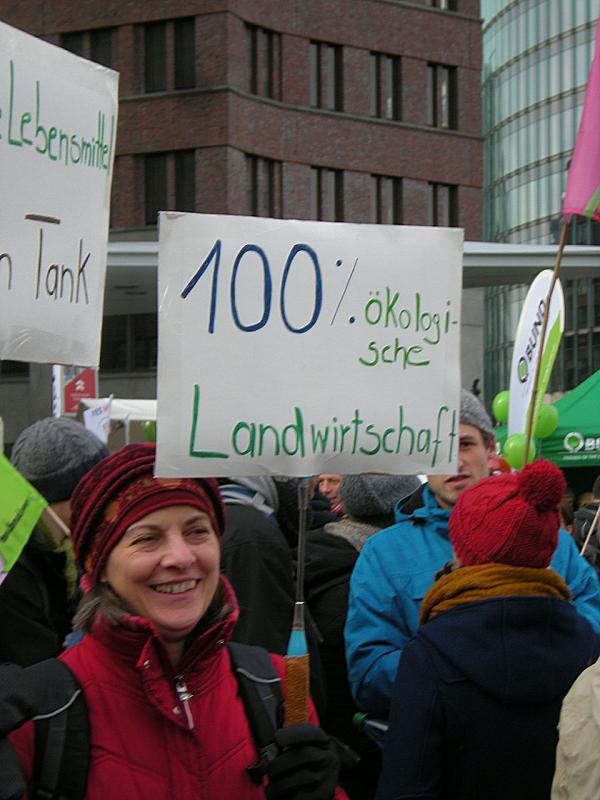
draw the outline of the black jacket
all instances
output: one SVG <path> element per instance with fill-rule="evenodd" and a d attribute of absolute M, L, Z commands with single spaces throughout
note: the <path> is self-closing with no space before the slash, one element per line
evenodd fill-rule
<path fill-rule="evenodd" d="M 221 543 L 221 569 L 232 585 L 239 605 L 240 615 L 232 636 L 232 641 L 261 646 L 271 652 L 285 655 L 288 647 L 295 600 L 295 569 L 294 554 L 279 526 L 254 507 L 245 505 L 226 505 L 226 527 Z M 320 719 L 325 715 L 326 693 L 319 657 L 316 631 L 307 613 L 306 632 L 310 656 L 311 694 Z"/>
<path fill-rule="evenodd" d="M 244 505 L 226 505 L 226 527 L 221 543 L 221 569 L 233 586 L 240 609 L 240 615 L 234 631 L 233 639 L 240 642 L 262 646 L 270 652 L 285 654 L 287 650 L 295 596 L 293 577 L 294 572 L 292 552 L 278 525 L 255 508 Z"/>
<path fill-rule="evenodd" d="M 438 800 L 548 800 L 552 783 L 559 714 L 563 697 L 582 670 L 597 658 L 599 650 L 598 635 L 567 601 L 546 597 L 508 597 L 465 604 L 444 612 L 421 627 L 402 653 L 391 706 L 390 724 L 377 800 Z"/>
<path fill-rule="evenodd" d="M 38 542 L 34 532 L 19 558 L 0 587 L 0 662 L 12 662 L 24 667 L 48 658 L 58 656 L 62 650 L 64 640 L 71 629 L 72 603 L 67 594 L 67 582 L 64 575 L 65 561 L 64 554 L 47 550 Z"/>

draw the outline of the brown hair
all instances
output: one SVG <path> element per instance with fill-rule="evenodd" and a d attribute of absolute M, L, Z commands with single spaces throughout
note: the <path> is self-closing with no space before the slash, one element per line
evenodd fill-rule
<path fill-rule="evenodd" d="M 84 594 L 79 604 L 73 620 L 73 628 L 87 634 L 91 632 L 96 615 L 100 615 L 113 625 L 118 625 L 122 616 L 130 614 L 135 615 L 134 611 L 126 607 L 121 599 L 108 584 L 102 582 L 97 584 Z M 232 610 L 232 606 L 223 600 L 223 588 L 220 583 L 214 597 L 205 613 L 194 630 L 194 636 L 209 628 L 217 622 L 226 617 Z"/>

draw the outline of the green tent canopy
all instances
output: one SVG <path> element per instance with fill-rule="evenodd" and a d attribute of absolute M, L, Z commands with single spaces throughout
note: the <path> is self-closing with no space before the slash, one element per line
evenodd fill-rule
<path fill-rule="evenodd" d="M 554 404 L 559 412 L 559 423 L 555 432 L 549 437 L 541 441 L 541 455 L 562 467 L 591 467 L 600 465 L 600 369 L 586 380 L 559 400 Z"/>
<path fill-rule="evenodd" d="M 559 423 L 555 432 L 546 439 L 537 441 L 539 455 L 553 462 L 562 468 L 581 467 L 600 467 L 600 369 L 585 381 L 554 403 L 559 413 Z M 506 437 L 506 425 L 496 428 L 496 438 L 502 445 Z"/>

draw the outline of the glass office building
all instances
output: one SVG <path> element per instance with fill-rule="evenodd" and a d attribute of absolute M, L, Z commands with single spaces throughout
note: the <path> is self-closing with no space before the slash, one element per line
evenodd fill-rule
<path fill-rule="evenodd" d="M 484 188 L 484 238 L 489 241 L 528 244 L 557 244 L 560 233 L 559 210 L 582 109 L 587 78 L 593 55 L 596 24 L 600 10 L 600 0 L 481 0 L 483 23 L 483 124 L 485 139 Z M 600 367 L 600 278 L 563 281 L 566 309 L 565 333 L 549 389 L 553 391 L 568 391 Z M 521 308 L 528 286 L 504 286 L 486 290 L 485 371 L 485 391 L 488 401 L 501 389 L 508 388 L 513 341 Z M 569 242 L 580 244 L 600 244 L 600 225 L 581 218 L 573 219 Z"/>

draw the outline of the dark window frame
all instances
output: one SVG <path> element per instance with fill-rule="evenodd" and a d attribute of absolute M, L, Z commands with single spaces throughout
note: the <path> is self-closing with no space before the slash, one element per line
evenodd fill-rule
<path fill-rule="evenodd" d="M 174 62 L 174 87 L 176 91 L 194 88 L 196 84 L 195 43 L 195 17 L 184 17 L 173 20 Z"/>
<path fill-rule="evenodd" d="M 154 93 L 167 91 L 167 21 L 161 20 L 144 24 L 144 93 Z"/>
<path fill-rule="evenodd" d="M 114 45 L 117 27 L 106 27 L 83 31 L 69 32 L 60 35 L 60 47 L 79 56 L 93 61 L 109 68 L 116 68 L 115 50 Z"/>
<path fill-rule="evenodd" d="M 145 224 L 154 227 L 157 223 L 157 212 L 166 209 L 168 205 L 168 157 L 166 152 L 148 154 L 144 155 L 144 182 Z"/>
<path fill-rule="evenodd" d="M 342 112 L 344 103 L 343 54 L 343 46 L 326 42 L 311 40 L 309 44 L 309 105 L 314 108 L 319 108 L 331 111 Z"/>
<path fill-rule="evenodd" d="M 281 175 L 282 165 L 280 161 L 253 155 L 247 153 L 246 157 L 247 181 L 247 198 L 248 214 L 254 216 L 280 218 L 282 214 L 281 185 Z"/>
<path fill-rule="evenodd" d="M 428 62 L 427 67 L 427 124 L 432 127 L 450 130 L 456 130 L 458 125 L 458 97 L 457 68 L 449 65 Z"/>
<path fill-rule="evenodd" d="M 155 372 L 157 367 L 158 327 L 158 320 L 156 312 L 147 312 L 139 314 L 107 315 L 103 322 L 100 367 L 100 373 L 128 373 Z M 136 323 L 143 324 L 149 331 L 136 332 Z M 112 335 L 117 327 L 116 336 Z M 140 358 L 140 352 L 146 353 Z M 115 349 L 110 352 L 111 346 Z"/>
<path fill-rule="evenodd" d="M 402 178 L 394 176 L 372 175 L 373 185 L 373 211 L 372 216 L 374 224 L 393 224 L 397 225 L 402 224 L 403 212 L 403 191 Z"/>
<path fill-rule="evenodd" d="M 311 218 L 320 221 L 344 222 L 344 177 L 343 170 L 315 167 L 311 167 Z"/>
<path fill-rule="evenodd" d="M 248 86 L 248 90 L 251 94 L 277 100 L 281 100 L 281 35 L 278 31 L 246 23 L 246 43 Z"/>
<path fill-rule="evenodd" d="M 369 62 L 370 114 L 374 117 L 399 122 L 402 118 L 402 78 L 401 57 L 378 52 L 371 52 Z"/>
<path fill-rule="evenodd" d="M 428 0 L 428 6 L 432 7 L 447 11 L 457 11 L 457 0 Z"/>
<path fill-rule="evenodd" d="M 451 184 L 429 182 L 428 187 L 429 193 L 428 200 L 428 224 L 432 226 L 441 227 L 458 227 L 459 218 L 458 207 L 458 186 Z M 444 204 L 448 212 L 444 214 Z M 445 199 L 442 194 L 446 194 Z"/>
<path fill-rule="evenodd" d="M 30 366 L 29 362 L 23 362 L 7 359 L 3 360 L 0 360 L 0 377 L 5 378 L 13 378 L 28 379 L 30 374 Z"/>
<path fill-rule="evenodd" d="M 196 208 L 196 151 L 192 149 L 188 150 L 175 151 L 174 155 L 175 161 L 175 205 L 177 211 L 195 212 Z"/>

